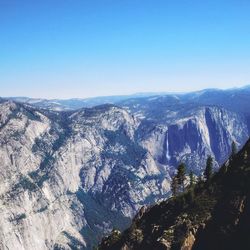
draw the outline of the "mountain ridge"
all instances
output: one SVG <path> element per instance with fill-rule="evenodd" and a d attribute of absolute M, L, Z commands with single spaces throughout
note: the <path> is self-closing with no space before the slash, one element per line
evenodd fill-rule
<path fill-rule="evenodd" d="M 202 249 L 209 250 L 249 249 L 250 245 L 250 241 L 248 235 L 250 224 L 248 219 L 250 214 L 249 211 L 250 188 L 249 184 L 250 176 L 249 166 L 250 162 L 250 139 L 242 149 L 241 149 L 237 155 L 231 157 L 224 163 L 219 172 L 214 175 L 211 180 L 198 183 L 194 188 L 190 188 L 184 193 L 151 207 L 142 209 L 133 220 L 132 225 L 125 231 L 122 234 L 116 230 L 109 236 L 104 238 L 98 249 L 104 250 L 133 249 L 173 249 L 198 250 Z"/>
<path fill-rule="evenodd" d="M 220 106 L 222 104 L 220 101 L 221 98 L 225 99 L 230 97 L 230 95 L 235 93 L 239 94 L 243 92 L 250 94 L 249 89 L 250 84 L 242 87 L 225 89 L 219 89 L 213 88 L 181 93 L 182 92 L 155 92 L 137 93 L 129 95 L 122 95 L 106 96 L 83 98 L 59 99 L 33 98 L 25 97 L 4 97 L 3 100 L 12 100 L 23 103 L 34 105 L 41 108 L 50 109 L 59 111 L 66 110 L 73 110 L 82 108 L 87 107 L 93 107 L 97 105 L 108 103 L 113 104 L 121 104 L 127 100 L 140 99 L 155 98 L 159 97 L 160 98 L 164 96 L 167 97 L 177 97 L 181 100 L 185 102 L 195 101 L 196 103 L 200 102 L 199 98 L 203 98 L 205 95 L 213 93 L 213 95 L 221 95 L 218 101 Z M 215 105 L 215 100 L 208 100 L 208 104 Z"/>

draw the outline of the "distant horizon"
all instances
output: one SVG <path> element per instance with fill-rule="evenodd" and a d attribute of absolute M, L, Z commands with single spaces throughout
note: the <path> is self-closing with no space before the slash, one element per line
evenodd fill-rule
<path fill-rule="evenodd" d="M 153 92 L 155 91 L 143 92 L 138 92 L 126 94 L 119 94 L 103 95 L 99 95 L 87 97 L 74 97 L 74 96 L 67 98 L 57 98 L 59 97 L 51 98 L 42 97 L 22 96 L 14 96 L 16 95 L 10 96 L 0 95 L 0 98 L 7 98 L 5 99 L 12 98 L 17 98 L 15 99 L 22 98 L 35 99 L 40 100 L 38 99 L 45 100 L 50 100 L 48 101 L 55 100 L 82 100 L 96 98 L 114 97 L 139 96 L 144 97 L 142 96 L 161 95 L 178 95 L 192 93 L 208 90 L 223 90 L 240 89 L 250 87 L 250 84 L 245 84 L 241 86 L 234 86 L 222 88 L 214 87 L 210 87 L 199 89 L 187 91 L 159 91 Z"/>

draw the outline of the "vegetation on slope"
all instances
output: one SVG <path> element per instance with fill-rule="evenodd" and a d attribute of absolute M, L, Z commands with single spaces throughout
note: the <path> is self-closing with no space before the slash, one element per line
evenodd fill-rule
<path fill-rule="evenodd" d="M 248 237 L 250 230 L 250 139 L 242 150 L 237 154 L 233 154 L 230 158 L 221 168 L 219 172 L 215 174 L 209 179 L 205 181 L 200 181 L 194 186 L 189 188 L 183 193 L 175 197 L 173 197 L 150 208 L 142 208 L 133 221 L 131 226 L 121 234 L 115 230 L 111 235 L 103 239 L 98 249 L 184 249 L 182 250 L 194 249 L 211 250 L 250 249 L 250 237 Z"/>

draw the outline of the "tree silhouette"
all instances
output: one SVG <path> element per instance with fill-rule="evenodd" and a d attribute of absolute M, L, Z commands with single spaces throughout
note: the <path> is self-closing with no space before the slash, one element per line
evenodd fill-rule
<path fill-rule="evenodd" d="M 232 149 L 231 155 L 233 156 L 237 154 L 237 146 L 235 141 L 233 141 L 231 147 L 231 151 Z"/>
<path fill-rule="evenodd" d="M 177 175 L 176 175 L 178 182 L 180 188 L 183 193 L 185 189 L 184 181 L 185 181 L 186 168 L 184 163 L 182 163 L 178 166 L 177 171 Z"/>
<path fill-rule="evenodd" d="M 175 175 L 172 179 L 171 183 L 171 187 L 172 195 L 175 197 L 177 195 L 178 191 L 178 181 L 176 176 Z"/>
<path fill-rule="evenodd" d="M 213 172 L 213 158 L 209 155 L 206 162 L 206 167 L 204 172 L 204 176 L 207 182 L 208 181 L 211 179 Z"/>
<path fill-rule="evenodd" d="M 192 171 L 190 171 L 189 176 L 189 186 L 191 189 L 194 185 L 195 184 L 194 175 Z"/>

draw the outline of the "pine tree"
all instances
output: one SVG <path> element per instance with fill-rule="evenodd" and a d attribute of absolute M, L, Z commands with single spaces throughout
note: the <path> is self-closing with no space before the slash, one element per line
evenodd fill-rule
<path fill-rule="evenodd" d="M 178 181 L 176 176 L 175 175 L 172 179 L 171 184 L 171 189 L 173 198 L 174 197 L 177 195 L 178 189 Z"/>
<path fill-rule="evenodd" d="M 195 183 L 193 182 L 195 182 L 194 177 L 194 175 L 192 171 L 190 171 L 189 176 L 189 187 L 192 188 L 193 187 Z"/>
<path fill-rule="evenodd" d="M 177 177 L 176 175 L 178 182 L 179 186 L 183 193 L 185 189 L 184 181 L 185 181 L 186 168 L 184 163 L 182 163 L 178 166 L 177 173 Z"/>
<path fill-rule="evenodd" d="M 210 156 L 208 156 L 206 164 L 206 167 L 204 172 L 204 176 L 207 181 L 209 181 L 211 179 L 213 172 L 213 158 Z"/>
<path fill-rule="evenodd" d="M 203 179 L 202 175 L 199 175 L 198 178 L 198 183 L 202 183 L 203 181 Z"/>
<path fill-rule="evenodd" d="M 233 141 L 232 144 L 231 149 L 232 151 L 231 155 L 233 156 L 237 154 L 237 146 L 235 141 Z"/>

